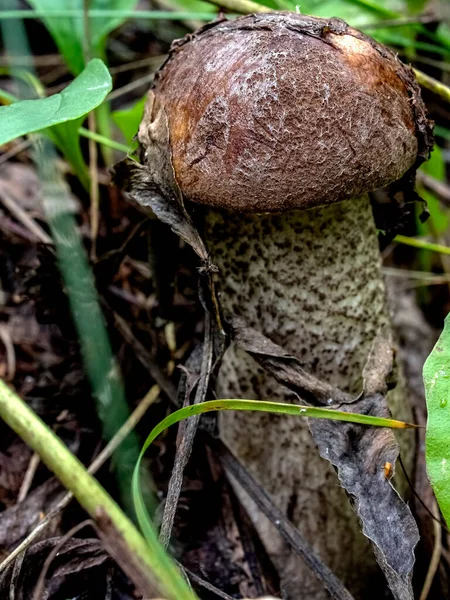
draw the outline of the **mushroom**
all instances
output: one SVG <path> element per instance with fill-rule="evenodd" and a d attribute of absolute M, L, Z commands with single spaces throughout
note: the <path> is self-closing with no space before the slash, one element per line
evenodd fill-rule
<path fill-rule="evenodd" d="M 427 153 L 427 124 L 420 94 L 411 72 L 390 51 L 338 19 L 325 20 L 292 13 L 266 13 L 215 22 L 175 43 L 153 86 L 153 94 L 167 114 L 174 177 L 189 206 L 204 218 L 205 242 L 219 271 L 220 299 L 224 314 L 237 316 L 300 359 L 311 373 L 350 393 L 361 391 L 363 369 L 372 344 L 381 327 L 391 327 L 380 268 L 379 246 L 368 193 L 403 177 L 408 182 Z M 368 598 L 368 577 L 374 573 L 374 558 L 330 465 L 318 456 L 305 421 L 261 414 L 227 412 L 220 417 L 221 436 L 313 546 L 315 551 L 355 594 Z M 226 353 L 218 378 L 218 396 L 291 401 L 298 401 L 238 348 L 232 347 Z M 323 599 L 329 596 L 298 558 L 290 556 L 262 515 L 246 499 L 246 505 L 283 578 L 287 598 Z M 400 386 L 390 394 L 392 410 L 398 418 L 408 418 L 409 410 Z"/>

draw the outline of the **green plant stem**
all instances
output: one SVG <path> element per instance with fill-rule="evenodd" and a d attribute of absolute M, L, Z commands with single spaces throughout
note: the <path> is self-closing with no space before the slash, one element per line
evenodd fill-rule
<path fill-rule="evenodd" d="M 170 426 L 192 416 L 212 411 L 231 410 L 262 412 L 297 416 L 355 423 L 370 426 L 386 427 L 396 429 L 416 428 L 416 425 L 393 419 L 379 417 L 324 408 L 308 407 L 300 405 L 267 401 L 240 399 L 220 399 L 205 402 L 200 404 L 184 407 L 172 413 L 155 426 L 147 438 L 141 453 L 166 429 Z"/>
<path fill-rule="evenodd" d="M 95 18 L 102 19 L 118 17 L 125 19 L 145 19 L 156 20 L 160 19 L 171 20 L 187 20 L 192 18 L 202 20 L 211 20 L 212 14 L 207 12 L 201 13 L 185 11 L 157 11 L 107 10 L 93 9 L 89 11 L 89 19 Z M 83 19 L 83 10 L 53 10 L 49 11 L 41 10 L 8 10 L 0 11 L 0 19 L 4 20 L 15 19 L 65 18 L 70 17 Z M 248 0 L 242 0 L 243 3 L 255 6 L 259 8 L 259 5 Z"/>
<path fill-rule="evenodd" d="M 110 104 L 106 99 L 95 111 L 96 122 L 97 124 L 97 129 L 103 137 L 109 139 L 112 137 Z M 101 144 L 100 150 L 105 164 L 108 168 L 113 165 L 114 161 L 110 146 Z"/>
<path fill-rule="evenodd" d="M 450 87 L 449 87 L 419 70 L 413 69 L 418 83 L 423 87 L 431 91 L 445 100 L 445 101 L 450 103 Z"/>
<path fill-rule="evenodd" d="M 79 127 L 78 131 L 81 136 L 92 139 L 99 143 L 109 147 L 110 148 L 124 152 L 126 155 L 129 151 L 130 147 L 115 141 L 106 137 L 102 135 L 89 130 L 83 127 Z"/>
<path fill-rule="evenodd" d="M 162 592 L 172 600 L 194 600 L 195 596 L 191 591 L 174 564 L 155 539 L 152 545 L 147 544 L 131 522 L 100 484 L 87 471 L 79 460 L 73 455 L 53 432 L 4 382 L 0 379 L 0 416 L 41 458 L 46 465 L 72 494 L 95 521 L 102 512 L 109 518 L 113 526 L 121 536 L 130 552 L 140 561 L 141 567 L 154 575 Z"/>
<path fill-rule="evenodd" d="M 450 247 L 445 246 L 440 244 L 428 242 L 423 240 L 402 235 L 397 235 L 394 239 L 394 241 L 406 245 L 420 249 L 436 252 L 447 255 L 450 255 Z"/>
<path fill-rule="evenodd" d="M 332 420 L 357 423 L 364 425 L 401 429 L 416 428 L 416 425 L 392 419 L 376 417 L 368 415 L 351 413 L 329 409 L 275 402 L 240 399 L 219 399 L 185 407 L 172 413 L 156 425 L 149 434 L 142 448 L 134 470 L 132 481 L 132 491 L 136 514 L 139 524 L 144 535 L 149 542 L 153 539 L 155 534 L 151 520 L 147 510 L 140 486 L 140 465 L 145 452 L 155 439 L 168 427 L 184 419 L 207 412 L 223 410 L 240 410 L 271 413 L 313 418 L 326 418 Z"/>

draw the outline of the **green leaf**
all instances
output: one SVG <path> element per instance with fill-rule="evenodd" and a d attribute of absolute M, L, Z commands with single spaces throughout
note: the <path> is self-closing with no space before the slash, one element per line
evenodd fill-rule
<path fill-rule="evenodd" d="M 80 73 L 84 65 L 83 53 L 85 40 L 83 17 L 57 17 L 45 16 L 43 19 L 60 51 L 63 55 L 67 64 L 74 74 Z M 91 51 L 96 56 L 104 59 L 106 36 L 126 19 L 119 14 L 113 17 L 110 10 L 133 10 L 137 4 L 137 0 L 90 0 L 90 10 L 108 10 L 108 16 L 103 19 L 90 19 L 89 25 L 91 41 Z M 49 12 L 61 10 L 61 0 L 29 0 L 29 4 L 37 10 Z M 64 9 L 83 11 L 83 0 L 65 0 Z"/>
<path fill-rule="evenodd" d="M 50 97 L 40 99 L 19 101 L 8 106 L 0 107 L 0 145 L 8 142 L 20 136 L 38 131 L 82 117 L 100 105 L 112 87 L 111 77 L 104 63 L 98 59 L 93 59 L 87 66 L 84 71 L 61 92 Z"/>
<path fill-rule="evenodd" d="M 143 116 L 144 108 L 147 97 L 147 95 L 145 95 L 132 106 L 128 109 L 115 111 L 112 114 L 112 118 L 114 122 L 120 130 L 128 144 L 131 145 L 136 134 Z"/>
<path fill-rule="evenodd" d="M 174 412 L 169 415 L 155 426 L 147 438 L 142 448 L 134 470 L 132 482 L 132 495 L 137 518 L 143 534 L 150 543 L 155 539 L 155 530 L 145 504 L 139 481 L 141 462 L 146 451 L 153 441 L 168 427 L 184 419 L 210 411 L 229 410 L 241 410 L 272 413 L 358 423 L 365 425 L 394 428 L 399 429 L 414 428 L 415 425 L 396 420 L 346 412 L 336 410 L 275 402 L 240 399 L 220 399 L 185 407 Z"/>
<path fill-rule="evenodd" d="M 428 475 L 438 503 L 446 522 L 450 527 L 450 314 L 445 319 L 444 328 L 438 341 L 425 363 L 423 370 L 423 375 L 428 413 L 426 436 L 426 462 Z"/>

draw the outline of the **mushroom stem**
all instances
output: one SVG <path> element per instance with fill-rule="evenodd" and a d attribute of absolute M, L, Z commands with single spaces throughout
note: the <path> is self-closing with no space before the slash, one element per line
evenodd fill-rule
<path fill-rule="evenodd" d="M 311 373 L 348 392 L 361 392 L 362 373 L 373 341 L 381 327 L 389 326 L 390 320 L 381 273 L 378 241 L 368 196 L 326 207 L 280 214 L 235 214 L 214 209 L 205 210 L 205 237 L 213 259 L 220 269 L 221 302 L 225 315 L 241 316 L 250 325 L 300 359 Z M 330 464 L 319 456 L 305 420 L 272 415 L 231 412 L 220 416 L 221 436 L 269 493 L 279 508 L 292 520 L 322 559 L 357 597 L 369 598 L 376 593 L 372 576 L 378 572 L 373 554 Z M 279 384 L 262 370 L 251 357 L 232 346 L 226 353 L 219 375 L 217 391 L 220 397 L 235 397 L 299 402 L 294 394 Z M 269 524 L 249 500 L 245 498 L 245 506 L 250 506 L 250 514 L 277 567 L 281 570 L 288 598 L 328 599 L 328 594 L 298 557 L 290 555 Z M 410 420 L 411 416 L 398 388 L 391 395 L 391 408 L 395 417 Z"/>

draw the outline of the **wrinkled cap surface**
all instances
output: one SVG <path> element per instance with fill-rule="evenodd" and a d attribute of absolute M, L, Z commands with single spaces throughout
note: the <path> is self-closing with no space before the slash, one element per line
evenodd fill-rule
<path fill-rule="evenodd" d="M 192 201 L 217 207 L 246 212 L 275 212 L 319 206 L 361 195 L 398 179 L 415 164 L 420 150 L 419 130 L 426 122 L 423 104 L 411 72 L 387 49 L 336 19 L 326 20 L 289 13 L 267 13 L 214 23 L 174 44 L 168 59 L 157 76 L 153 90 L 158 101 L 164 106 L 168 119 L 172 160 L 176 179 L 185 197 Z M 138 137 L 143 137 L 144 119 Z"/>

